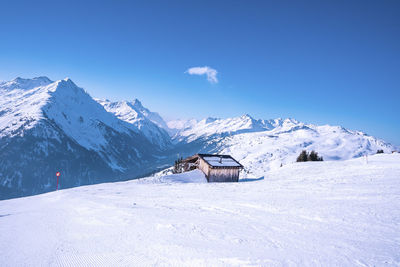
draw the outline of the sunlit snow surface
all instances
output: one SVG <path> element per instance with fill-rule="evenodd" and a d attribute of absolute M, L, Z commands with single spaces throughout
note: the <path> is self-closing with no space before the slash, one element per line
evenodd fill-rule
<path fill-rule="evenodd" d="M 368 161 L 364 158 L 340 161 L 299 163 L 289 164 L 256 178 L 243 180 L 238 183 L 196 183 L 201 174 L 194 172 L 196 179 L 190 180 L 191 175 L 169 176 L 165 179 L 157 177 L 125 182 L 94 185 L 59 191 L 31 197 L 0 201 L 0 266 L 79 266 L 198 265 L 246 265 L 279 266 L 283 265 L 316 266 L 400 265 L 400 154 L 369 156 Z"/>

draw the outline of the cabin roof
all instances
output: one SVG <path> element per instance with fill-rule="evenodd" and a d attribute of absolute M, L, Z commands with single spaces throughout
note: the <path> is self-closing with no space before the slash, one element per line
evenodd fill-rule
<path fill-rule="evenodd" d="M 184 160 L 184 161 L 188 162 L 193 160 L 199 157 L 201 158 L 209 165 L 213 168 L 243 168 L 243 166 L 237 161 L 232 157 L 229 155 L 206 154 L 205 154 L 196 154 Z"/>

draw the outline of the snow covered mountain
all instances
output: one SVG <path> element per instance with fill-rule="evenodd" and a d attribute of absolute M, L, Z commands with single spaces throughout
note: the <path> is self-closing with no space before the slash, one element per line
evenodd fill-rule
<path fill-rule="evenodd" d="M 267 120 L 256 120 L 246 113 L 244 116 L 224 119 L 212 118 L 208 118 L 198 121 L 193 119 L 185 121 L 181 120 L 167 122 L 169 126 L 176 131 L 174 138 L 177 141 L 191 142 L 201 137 L 210 136 L 217 134 L 222 135 L 233 135 L 250 132 L 256 132 L 270 130 L 276 127 L 284 125 L 286 126 L 298 124 L 299 122 L 293 119 L 281 120 L 283 119 Z"/>
<path fill-rule="evenodd" d="M 53 82 L 44 76 L 32 79 L 17 78 L 9 82 L 0 83 L 0 192 L 2 198 L 17 195 L 27 195 L 55 189 L 55 171 L 62 172 L 61 183 L 62 188 L 94 183 L 132 178 L 149 171 L 148 167 L 155 159 L 154 155 L 160 154 L 160 148 L 149 141 L 142 131 L 133 125 L 119 119 L 107 111 L 86 92 L 77 86 L 69 78 Z"/>
<path fill-rule="evenodd" d="M 294 161 L 301 150 L 315 150 L 326 160 L 343 160 L 375 153 L 379 149 L 389 152 L 399 149 L 383 141 L 358 131 L 353 131 L 337 126 L 307 124 L 291 119 L 262 120 L 253 118 L 249 115 L 225 119 L 209 118 L 201 120 L 182 120 L 165 122 L 160 115 L 145 108 L 139 100 L 114 102 L 107 100 L 96 100 L 68 79 L 53 82 L 45 76 L 31 79 L 18 78 L 7 82 L 0 82 L 0 194 L 1 198 L 39 193 L 54 190 L 56 181 L 54 173 L 59 170 L 62 174 L 61 188 L 110 181 L 115 181 L 138 177 L 171 166 L 175 159 L 198 153 L 219 153 L 230 154 L 246 166 L 242 176 L 263 176 L 265 172 Z"/>
<path fill-rule="evenodd" d="M 388 143 L 359 131 L 351 131 L 339 126 L 324 125 L 320 126 L 303 123 L 293 119 L 256 120 L 249 115 L 234 118 L 222 119 L 208 118 L 203 120 L 177 121 L 167 122 L 176 131 L 173 140 L 179 151 L 183 151 L 182 156 L 199 152 L 208 153 L 217 153 L 230 154 L 245 166 L 245 175 L 256 176 L 262 176 L 267 171 L 295 161 L 301 150 L 315 150 L 326 160 L 343 160 L 358 157 L 369 154 L 375 154 L 379 148 L 389 153 L 397 148 Z"/>
<path fill-rule="evenodd" d="M 108 100 L 104 100 L 96 99 L 96 101 L 102 105 L 109 112 L 115 114 L 118 118 L 131 124 L 135 126 L 141 133 L 145 135 L 150 142 L 159 146 L 164 149 L 168 148 L 171 144 L 171 140 L 169 134 L 165 129 L 168 128 L 165 122 L 159 114 L 151 111 L 144 107 L 138 99 L 136 99 L 133 101 L 119 101 L 113 102 Z"/>

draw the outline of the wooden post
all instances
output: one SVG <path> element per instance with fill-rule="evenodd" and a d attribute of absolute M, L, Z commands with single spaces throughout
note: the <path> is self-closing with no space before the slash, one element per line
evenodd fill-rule
<path fill-rule="evenodd" d="M 57 179 L 56 192 L 58 190 L 58 186 L 59 182 L 60 172 L 56 172 Z"/>

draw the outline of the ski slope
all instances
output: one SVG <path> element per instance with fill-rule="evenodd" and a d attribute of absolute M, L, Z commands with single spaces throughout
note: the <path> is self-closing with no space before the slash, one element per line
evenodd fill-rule
<path fill-rule="evenodd" d="M 265 173 L 264 177 L 242 179 L 240 183 L 225 183 L 215 184 L 205 183 L 198 171 L 175 176 L 147 178 L 133 181 L 93 185 L 58 191 L 30 197 L 0 201 L 0 266 L 111 266 L 188 265 L 192 266 L 239 265 L 276 266 L 287 265 L 310 266 L 400 266 L 400 154 L 382 154 L 363 158 L 340 161 L 295 163 Z"/>

